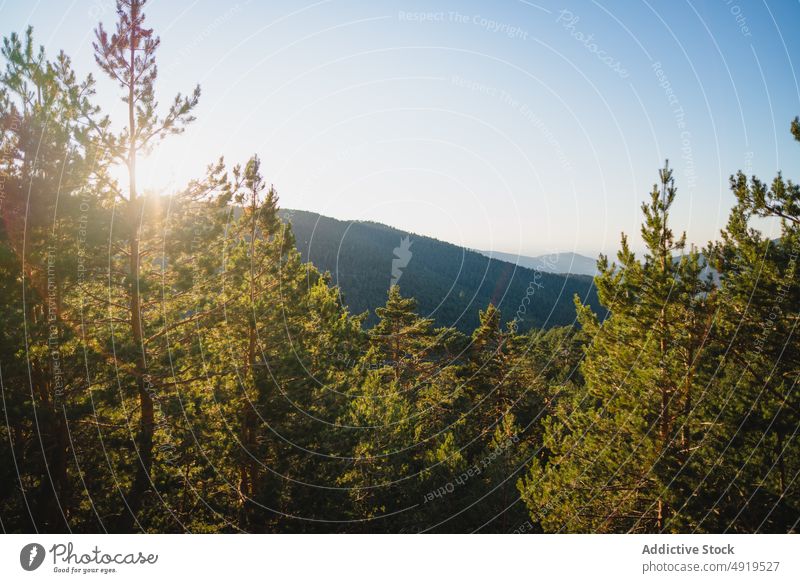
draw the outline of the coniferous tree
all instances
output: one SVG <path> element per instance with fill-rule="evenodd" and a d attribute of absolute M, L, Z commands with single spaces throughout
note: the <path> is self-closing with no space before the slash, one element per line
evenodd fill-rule
<path fill-rule="evenodd" d="M 800 247 L 800 186 L 778 174 L 770 185 L 739 172 L 731 178 L 731 188 L 737 200 L 719 244 L 713 247 L 710 254 L 720 275 L 719 341 L 716 347 L 721 363 L 721 371 L 715 383 L 713 397 L 704 403 L 712 424 L 697 456 L 698 483 L 686 505 L 696 516 L 698 528 L 715 532 L 784 532 L 797 530 L 800 513 L 800 493 L 796 478 L 800 471 L 797 433 L 800 426 L 800 402 L 797 389 L 797 372 L 800 368 L 800 347 L 796 334 L 800 296 L 797 284 L 797 260 Z M 768 221 L 779 228 L 780 236 L 771 240 L 753 225 L 770 226 Z M 790 128 L 796 140 L 800 141 L 800 121 L 796 117 Z"/>
<path fill-rule="evenodd" d="M 137 190 L 137 160 L 143 154 L 148 153 L 167 136 L 181 133 L 193 119 L 191 112 L 198 102 L 200 90 L 198 85 L 189 97 L 177 95 L 164 116 L 158 116 L 155 86 L 157 75 L 155 55 L 161 40 L 144 26 L 145 16 L 143 9 L 147 0 L 116 0 L 117 20 L 115 32 L 108 34 L 101 23 L 96 30 L 95 55 L 98 66 L 124 90 L 123 100 L 128 108 L 127 126 L 117 135 L 113 134 L 108 121 L 96 125 L 98 137 L 110 158 L 125 165 L 128 173 L 127 193 L 119 192 L 118 197 L 124 204 L 123 238 L 127 241 L 127 291 L 131 351 L 134 362 L 133 378 L 138 396 L 139 419 L 135 450 L 136 462 L 134 479 L 125 498 L 127 511 L 122 513 L 119 524 L 122 530 L 129 530 L 137 518 L 146 492 L 150 487 L 153 458 L 155 417 L 153 391 L 147 368 L 147 355 L 141 294 L 144 283 L 141 279 L 142 251 L 140 247 L 140 232 L 145 211 L 145 200 Z"/>
<path fill-rule="evenodd" d="M 13 458 L 2 466 L 19 469 L 19 475 L 3 480 L 8 486 L 14 484 L 31 513 L 16 516 L 17 525 L 28 524 L 27 528 L 63 532 L 77 523 L 74 497 L 80 490 L 78 474 L 69 461 L 76 455 L 70 437 L 71 425 L 86 421 L 85 397 L 90 380 L 83 373 L 80 358 L 90 361 L 97 356 L 91 346 L 81 356 L 79 307 L 82 281 L 91 265 L 97 239 L 86 232 L 86 226 L 94 218 L 99 199 L 95 188 L 103 172 L 103 165 L 93 165 L 98 155 L 84 128 L 98 111 L 91 101 L 95 88 L 91 77 L 78 81 L 69 58 L 61 51 L 54 60 L 47 59 L 43 48 L 35 49 L 30 27 L 23 36 L 12 34 L 2 42 L 5 69 L 0 76 L 0 149 L 5 153 L 0 163 L 0 227 L 5 311 L 1 361 L 5 408 L 9 425 L 8 443 Z"/>
<path fill-rule="evenodd" d="M 376 309 L 380 322 L 370 331 L 370 346 L 358 365 L 357 391 L 351 391 L 351 404 L 343 420 L 356 436 L 352 466 L 341 478 L 342 484 L 350 488 L 357 517 L 374 520 L 371 526 L 382 531 L 405 529 L 419 531 L 430 525 L 414 509 L 424 501 L 427 493 L 439 479 L 461 466 L 462 459 L 454 440 L 453 429 L 458 420 L 457 403 L 461 393 L 458 381 L 447 360 L 442 362 L 445 332 L 432 329 L 432 320 L 417 316 L 415 300 L 401 297 L 399 287 L 391 286 L 385 307 Z"/>
<path fill-rule="evenodd" d="M 596 532 L 658 532 L 679 530 L 682 519 L 674 498 L 687 454 L 685 437 L 694 431 L 696 422 L 686 404 L 702 384 L 699 359 L 686 358 L 697 346 L 697 330 L 687 330 L 687 313 L 710 326 L 705 313 L 710 303 L 711 285 L 700 280 L 699 253 L 694 250 L 675 259 L 673 253 L 684 249 L 684 236 L 676 239 L 669 225 L 669 211 L 676 194 L 671 170 L 666 166 L 660 173 L 660 184 L 654 186 L 649 202 L 641 207 L 645 217 L 641 233 L 647 249 L 643 262 L 636 259 L 623 235 L 618 266 L 601 257 L 596 281 L 601 302 L 610 310 L 611 316 L 601 323 L 589 309 L 580 307 L 579 320 L 590 340 L 581 370 L 586 384 L 558 403 L 555 414 L 546 422 L 545 457 L 532 465 L 529 477 L 518 484 L 532 515 L 547 531 Z"/>
<path fill-rule="evenodd" d="M 480 478 L 469 481 L 469 510 L 464 513 L 466 530 L 488 532 L 508 532 L 526 520 L 526 513 L 515 484 L 530 457 L 538 423 L 538 413 L 543 406 L 542 383 L 537 383 L 537 375 L 528 354 L 530 343 L 528 337 L 517 334 L 515 321 L 504 328 L 499 310 L 490 304 L 479 316 L 480 325 L 473 332 L 467 354 L 464 381 L 470 396 L 468 447 L 473 468 L 481 470 Z"/>

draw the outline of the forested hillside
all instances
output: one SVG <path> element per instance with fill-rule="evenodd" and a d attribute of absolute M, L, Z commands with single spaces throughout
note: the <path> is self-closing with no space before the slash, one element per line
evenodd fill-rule
<path fill-rule="evenodd" d="M 141 0 L 117 0 L 117 23 L 95 30 L 96 71 L 118 83 L 124 114 L 112 119 L 94 103 L 94 80 L 87 72 L 75 72 L 66 54 L 49 55 L 36 48 L 31 30 L 9 34 L 3 45 L 0 78 L 0 400 L 0 528 L 5 532 L 577 532 L 581 533 L 796 532 L 800 518 L 800 394 L 796 388 L 800 369 L 800 289 L 796 272 L 800 235 L 800 186 L 779 174 L 768 183 L 738 172 L 731 176 L 730 217 L 718 240 L 701 250 L 720 278 L 704 276 L 700 252 L 688 244 L 670 215 L 679 187 L 667 163 L 657 174 L 651 193 L 643 192 L 641 235 L 647 250 L 637 258 L 624 235 L 616 258 L 600 257 L 593 293 L 589 280 L 527 271 L 428 238 L 405 234 L 381 225 L 325 221 L 317 235 L 314 214 L 294 212 L 288 225 L 279 215 L 279 185 L 272 187 L 257 155 L 233 164 L 219 159 L 204 174 L 166 198 L 137 191 L 137 160 L 166 140 L 180 140 L 200 101 L 200 87 L 172 98 L 161 94 L 157 70 L 158 34 L 146 26 Z M 777 239 L 761 233 L 761 217 L 780 225 Z M 127 181 L 113 178 L 117 167 L 125 168 Z M 800 142 L 800 120 L 789 127 Z"/>
<path fill-rule="evenodd" d="M 603 312 L 590 276 L 550 274 L 547 263 L 536 269 L 521 267 L 509 262 L 488 258 L 481 254 L 455 245 L 372 222 L 342 221 L 305 211 L 285 209 L 280 216 L 291 223 L 302 259 L 331 274 L 333 284 L 340 288 L 343 301 L 353 313 L 368 312 L 367 325 L 374 325 L 377 320 L 374 310 L 385 302 L 389 286 L 395 281 L 404 294 L 416 298 L 419 313 L 441 326 L 452 326 L 464 332 L 472 331 L 478 324 L 478 311 L 491 303 L 501 311 L 503 323 L 516 319 L 519 331 L 574 324 L 576 320 L 574 301 L 576 295 L 595 310 Z M 398 262 L 398 253 L 404 253 L 404 264 L 394 276 L 392 269 Z M 404 239 L 410 245 L 406 251 L 399 251 Z"/>

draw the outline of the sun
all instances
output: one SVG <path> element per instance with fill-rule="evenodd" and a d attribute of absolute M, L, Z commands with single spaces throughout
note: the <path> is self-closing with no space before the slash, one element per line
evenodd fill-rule
<path fill-rule="evenodd" d="M 140 195 L 147 193 L 168 194 L 186 184 L 187 178 L 182 171 L 187 156 L 186 152 L 176 153 L 163 148 L 158 151 L 145 156 L 138 156 L 136 163 L 136 179 L 137 191 Z M 109 173 L 118 183 L 121 189 L 125 192 L 129 190 L 129 174 L 127 165 L 123 163 L 116 163 L 110 169 Z"/>

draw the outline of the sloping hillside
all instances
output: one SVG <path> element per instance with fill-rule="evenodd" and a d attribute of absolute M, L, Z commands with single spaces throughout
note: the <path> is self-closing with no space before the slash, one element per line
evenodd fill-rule
<path fill-rule="evenodd" d="M 417 298 L 419 312 L 434 319 L 437 325 L 451 325 L 465 331 L 473 330 L 478 324 L 478 312 L 491 302 L 499 307 L 506 322 L 518 317 L 520 330 L 569 324 L 575 319 L 573 298 L 576 294 L 596 310 L 600 310 L 591 277 L 583 275 L 562 275 L 521 267 L 509 262 L 488 258 L 480 253 L 428 237 L 405 232 L 382 224 L 357 221 L 342 221 L 307 211 L 282 210 L 282 217 L 291 222 L 303 259 L 330 273 L 334 284 L 340 287 L 343 299 L 353 312 L 370 311 L 368 326 L 375 322 L 374 309 L 384 304 L 390 283 L 396 282 L 404 295 Z"/>

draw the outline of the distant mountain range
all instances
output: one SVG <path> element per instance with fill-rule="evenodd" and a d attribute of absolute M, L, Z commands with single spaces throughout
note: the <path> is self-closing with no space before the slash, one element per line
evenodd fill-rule
<path fill-rule="evenodd" d="M 525 256 L 494 251 L 477 251 L 485 256 L 509 262 L 524 267 L 544 272 L 566 274 L 595 276 L 599 273 L 597 267 L 597 259 L 570 252 L 536 256 Z M 703 279 L 711 275 L 713 283 L 718 285 L 720 280 L 718 273 L 706 264 L 705 256 L 701 252 L 699 261 L 704 267 L 700 274 Z M 609 255 L 609 262 L 617 261 L 616 254 Z M 672 259 L 676 262 L 680 261 L 681 256 L 677 255 Z"/>
<path fill-rule="evenodd" d="M 485 256 L 509 262 L 527 268 L 545 272 L 553 273 L 594 276 L 598 274 L 597 265 L 597 259 L 570 252 L 536 256 L 526 256 L 495 251 L 477 251 Z"/>
<path fill-rule="evenodd" d="M 343 300 L 353 313 L 370 312 L 366 325 L 376 323 L 375 308 L 384 305 L 390 285 L 397 282 L 403 295 L 417 299 L 419 314 L 433 318 L 437 326 L 453 326 L 468 333 L 478 325 L 478 312 L 491 302 L 500 309 L 505 321 L 517 320 L 520 331 L 570 324 L 575 321 L 574 295 L 591 305 L 596 312 L 606 314 L 599 305 L 592 277 L 578 272 L 578 265 L 586 272 L 585 258 L 564 253 L 554 265 L 566 266 L 566 274 L 552 273 L 536 263 L 537 258 L 524 258 L 533 262 L 529 268 L 513 255 L 514 262 L 488 257 L 481 253 L 432 238 L 400 230 L 378 223 L 362 221 L 343 221 L 306 211 L 283 209 L 280 217 L 292 224 L 297 246 L 304 260 L 331 274 L 333 284 L 340 288 Z"/>

